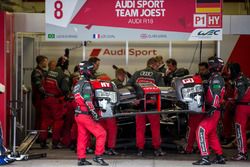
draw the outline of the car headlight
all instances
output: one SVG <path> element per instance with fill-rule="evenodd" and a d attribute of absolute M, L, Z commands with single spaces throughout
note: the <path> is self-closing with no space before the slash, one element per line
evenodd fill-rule
<path fill-rule="evenodd" d="M 109 99 L 111 103 L 116 103 L 117 101 L 117 93 L 112 91 L 105 91 L 101 89 L 97 89 L 95 92 L 95 96 L 98 98 Z"/>
<path fill-rule="evenodd" d="M 96 89 L 98 90 L 95 90 L 95 96 L 98 98 L 107 98 L 106 93 L 105 94 L 104 90 L 100 89 Z"/>
<path fill-rule="evenodd" d="M 107 91 L 106 93 L 108 97 L 109 97 L 111 101 L 109 102 L 113 103 L 116 103 L 117 101 L 117 93 L 112 91 Z"/>

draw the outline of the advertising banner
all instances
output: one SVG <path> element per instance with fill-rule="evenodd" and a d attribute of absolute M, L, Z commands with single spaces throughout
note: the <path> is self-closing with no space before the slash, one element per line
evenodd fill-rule
<path fill-rule="evenodd" d="M 46 0 L 46 40 L 66 41 L 76 41 L 97 40 L 101 41 L 128 40 L 181 40 L 222 40 L 222 0 L 138 0 L 56 0 Z"/>

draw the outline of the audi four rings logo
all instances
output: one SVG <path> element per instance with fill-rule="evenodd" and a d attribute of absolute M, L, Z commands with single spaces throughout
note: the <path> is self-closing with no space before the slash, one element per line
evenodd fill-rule
<path fill-rule="evenodd" d="M 207 31 L 200 31 L 199 30 L 198 35 L 207 36 L 215 35 L 219 35 L 220 30 L 208 30 L 210 31 L 205 32 Z"/>
<path fill-rule="evenodd" d="M 153 72 L 142 71 L 141 73 L 140 71 L 140 75 L 143 76 L 152 76 L 153 74 Z"/>

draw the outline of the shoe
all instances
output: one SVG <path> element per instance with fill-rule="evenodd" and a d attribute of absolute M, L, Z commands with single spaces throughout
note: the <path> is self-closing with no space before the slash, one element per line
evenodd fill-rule
<path fill-rule="evenodd" d="M 93 161 L 103 166 L 108 166 L 109 164 L 105 162 L 103 158 L 99 156 L 95 156 L 93 159 Z"/>
<path fill-rule="evenodd" d="M 180 154 L 190 154 L 194 153 L 194 150 L 190 151 L 185 150 L 187 149 L 181 148 L 178 150 L 179 155 Z"/>
<path fill-rule="evenodd" d="M 210 162 L 213 164 L 226 164 L 226 160 L 224 156 L 222 155 L 216 155 L 215 159 Z"/>
<path fill-rule="evenodd" d="M 93 154 L 94 152 L 94 150 L 92 148 L 88 147 L 86 149 L 86 153 L 89 154 Z"/>
<path fill-rule="evenodd" d="M 88 161 L 84 158 L 80 159 L 78 161 L 78 166 L 91 165 L 92 165 L 92 163 Z"/>
<path fill-rule="evenodd" d="M 238 154 L 232 157 L 231 160 L 236 161 L 247 160 L 248 159 L 248 155 L 243 153 L 238 153 Z"/>
<path fill-rule="evenodd" d="M 45 141 L 41 141 L 40 143 L 40 147 L 43 149 L 48 149 L 50 147 L 47 146 L 47 142 Z"/>
<path fill-rule="evenodd" d="M 211 165 L 211 163 L 209 159 L 209 156 L 203 156 L 201 159 L 191 164 L 196 165 Z"/>
<path fill-rule="evenodd" d="M 65 148 L 63 147 L 65 146 L 60 143 L 53 143 L 52 145 L 52 149 L 60 149 Z"/>
<path fill-rule="evenodd" d="M 138 156 L 143 157 L 144 155 L 144 150 L 143 149 L 139 149 L 137 155 Z"/>
<path fill-rule="evenodd" d="M 15 160 L 16 159 L 11 159 L 6 156 L 0 156 L 0 165 L 6 165 L 14 162 Z"/>
<path fill-rule="evenodd" d="M 71 149 L 69 150 L 75 151 L 76 149 L 76 143 L 74 143 L 72 142 L 69 147 Z"/>
<path fill-rule="evenodd" d="M 106 150 L 105 153 L 107 155 L 113 156 L 114 155 L 118 155 L 119 153 L 115 151 L 116 150 L 109 148 L 111 149 Z"/>
<path fill-rule="evenodd" d="M 155 149 L 154 154 L 156 157 L 161 156 L 165 156 L 166 154 L 166 152 L 162 151 L 162 149 L 160 147 L 159 149 Z"/>

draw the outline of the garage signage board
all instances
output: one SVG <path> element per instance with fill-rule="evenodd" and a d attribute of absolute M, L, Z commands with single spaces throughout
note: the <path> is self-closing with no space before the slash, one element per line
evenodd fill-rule
<path fill-rule="evenodd" d="M 97 40 L 101 41 L 142 40 L 146 41 L 169 40 L 222 40 L 222 0 L 46 0 L 46 39 L 53 41 L 76 41 Z"/>

